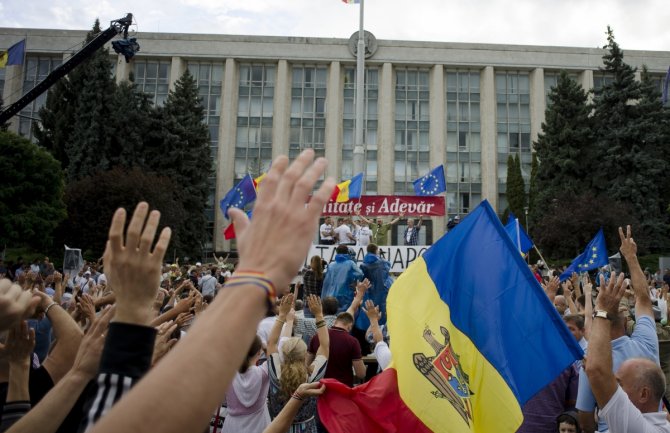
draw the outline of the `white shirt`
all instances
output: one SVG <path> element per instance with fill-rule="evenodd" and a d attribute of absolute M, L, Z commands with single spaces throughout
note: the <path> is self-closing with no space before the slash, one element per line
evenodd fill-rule
<path fill-rule="evenodd" d="M 333 240 L 333 230 L 332 225 L 324 223 L 320 226 L 320 230 L 321 240 Z"/>
<path fill-rule="evenodd" d="M 411 242 L 411 237 L 413 233 L 414 229 L 415 231 L 414 227 L 407 229 L 406 240 L 407 243 Z"/>
<path fill-rule="evenodd" d="M 371 238 L 373 234 L 372 230 L 367 226 L 361 226 L 358 232 L 357 241 L 357 245 L 360 246 L 365 246 L 369 245 Z"/>
<path fill-rule="evenodd" d="M 349 244 L 352 242 L 349 236 L 347 236 L 351 234 L 351 229 L 346 224 L 342 224 L 334 230 L 334 232 L 338 240 L 339 245 L 340 244 Z"/>
<path fill-rule="evenodd" d="M 609 428 L 609 433 L 670 433 L 670 424 L 666 419 L 666 414 L 662 412 L 641 413 L 640 410 L 635 407 L 621 387 L 617 385 L 617 390 L 605 406 L 599 412 L 599 417 L 604 418 Z"/>
<path fill-rule="evenodd" d="M 379 341 L 375 346 L 374 351 L 374 355 L 377 360 L 379 366 L 382 370 L 386 369 L 391 362 L 392 358 L 390 349 L 385 341 Z"/>
<path fill-rule="evenodd" d="M 211 295 L 215 294 L 216 290 L 217 279 L 210 274 L 202 277 L 199 282 L 199 286 L 201 290 L 202 295 Z"/>

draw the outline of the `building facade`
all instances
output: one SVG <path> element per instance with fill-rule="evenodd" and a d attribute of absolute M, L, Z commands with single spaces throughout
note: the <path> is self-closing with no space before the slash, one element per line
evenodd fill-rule
<path fill-rule="evenodd" d="M 379 40 L 366 64 L 364 140 L 366 168 L 364 188 L 367 194 L 413 194 L 411 182 L 439 164 L 444 164 L 447 183 L 446 204 L 448 217 L 463 216 L 485 198 L 501 213 L 506 207 L 507 156 L 519 154 L 524 178 L 528 184 L 533 143 L 541 129 L 550 88 L 554 85 L 561 70 L 566 70 L 586 89 L 602 86 L 610 77 L 601 72 L 603 49 Z M 151 33 L 137 34 L 142 49 L 129 64 L 119 55 L 113 71 L 118 82 L 128 79 L 131 71 L 139 88 L 153 97 L 155 103 L 162 104 L 177 79 L 188 69 L 198 82 L 211 138 L 211 154 L 215 168 L 207 209 L 209 228 L 208 249 L 222 251 L 231 248 L 220 233 L 228 223 L 217 209 L 218 200 L 248 172 L 255 176 L 265 171 L 274 157 L 284 153 L 293 159 L 302 149 L 312 148 L 330 160 L 327 175 L 343 180 L 352 177 L 355 116 L 355 58 L 346 39 Z M 78 31 L 1 28 L 0 47 L 7 47 L 27 37 L 27 51 L 25 64 L 0 69 L 0 89 L 6 105 L 16 100 L 80 47 L 86 32 Z M 670 52 L 625 51 L 625 61 L 634 66 L 646 65 L 661 87 L 670 61 Z M 47 95 L 42 95 L 12 120 L 11 129 L 31 138 L 31 125 Z M 430 243 L 444 233 L 447 216 L 428 220 L 420 242 Z M 405 227 L 399 223 L 393 236 L 394 241 Z"/>

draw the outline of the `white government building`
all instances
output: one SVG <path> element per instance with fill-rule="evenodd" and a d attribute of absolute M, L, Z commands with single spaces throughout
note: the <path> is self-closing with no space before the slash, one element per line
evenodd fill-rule
<path fill-rule="evenodd" d="M 599 87 L 610 78 L 601 72 L 603 49 L 585 48 L 378 40 L 368 38 L 365 82 L 365 194 L 413 194 L 412 181 L 440 164 L 445 164 L 447 216 L 464 215 L 485 198 L 501 213 L 505 208 L 507 158 L 510 153 L 520 155 L 524 177 L 529 179 L 532 147 L 543 122 L 548 92 L 563 68 L 587 89 Z M 353 174 L 355 58 L 355 36 L 349 39 L 158 33 L 136 34 L 141 50 L 128 65 L 122 57 L 114 58 L 116 81 L 125 80 L 133 71 L 136 84 L 160 105 L 180 75 L 188 68 L 197 79 L 211 133 L 211 153 L 216 168 L 207 209 L 210 238 L 207 249 L 228 250 L 231 245 L 220 235 L 227 222 L 218 209 L 218 200 L 250 170 L 257 173 L 267 168 L 272 158 L 280 154 L 297 155 L 301 149 L 310 147 L 329 159 L 328 175 L 345 181 Z M 0 69 L 0 89 L 6 105 L 14 101 L 80 47 L 87 31 L 1 28 L 0 45 L 3 49 L 26 37 L 26 64 Z M 626 63 L 639 67 L 646 64 L 661 87 L 670 61 L 670 52 L 624 50 Z M 11 130 L 31 137 L 31 124 L 45 98 L 44 94 L 12 119 Z M 430 243 L 444 233 L 447 217 L 437 217 L 424 222 L 426 229 L 421 231 L 420 244 Z M 402 221 L 391 236 L 395 243 L 404 227 Z"/>

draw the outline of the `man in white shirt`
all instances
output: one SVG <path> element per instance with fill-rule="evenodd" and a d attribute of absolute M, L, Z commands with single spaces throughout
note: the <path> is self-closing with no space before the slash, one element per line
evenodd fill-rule
<path fill-rule="evenodd" d="M 216 291 L 217 279 L 215 276 L 217 269 L 216 267 L 212 267 L 209 272 L 209 273 L 200 278 L 198 285 L 203 296 L 210 295 L 215 295 Z"/>
<path fill-rule="evenodd" d="M 589 350 L 585 368 L 593 394 L 600 408 L 599 415 L 607 424 L 610 433 L 644 433 L 649 432 L 670 433 L 670 424 L 666 418 L 665 412 L 659 410 L 662 397 L 665 391 L 665 377 L 657 362 L 643 358 L 630 358 L 623 362 L 614 375 L 613 371 L 611 333 L 613 325 L 613 318 L 618 312 L 619 303 L 627 287 L 622 273 L 617 276 L 613 273 L 607 283 L 602 276 L 599 294 L 595 304 L 594 317 L 590 333 Z M 626 237 L 619 228 L 622 244 L 620 250 L 628 263 L 632 279 L 632 284 L 638 298 L 635 312 L 644 315 L 649 315 L 651 311 L 651 303 L 646 290 L 646 279 L 639 265 L 636 255 L 637 248 L 631 236 L 630 227 L 628 227 Z"/>
<path fill-rule="evenodd" d="M 324 223 L 320 227 L 320 244 L 325 245 L 331 245 L 335 244 L 333 236 L 334 233 L 332 224 L 332 220 L 330 217 L 326 217 Z"/>
<path fill-rule="evenodd" d="M 351 230 L 346 222 L 346 220 L 342 218 L 338 218 L 338 227 L 334 231 L 335 236 L 338 244 L 341 245 L 355 245 L 356 240 L 351 231 Z"/>
<path fill-rule="evenodd" d="M 368 246 L 373 235 L 372 231 L 369 227 L 367 222 L 364 220 L 359 220 L 358 222 L 359 226 L 357 226 L 358 230 L 357 229 L 356 244 L 358 246 L 364 246 L 364 247 Z"/>

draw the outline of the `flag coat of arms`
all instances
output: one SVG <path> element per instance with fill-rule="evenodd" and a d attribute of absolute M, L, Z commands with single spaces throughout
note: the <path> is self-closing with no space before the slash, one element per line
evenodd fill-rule
<path fill-rule="evenodd" d="M 454 228 L 421 256 L 399 277 L 390 290 L 387 301 L 388 327 L 393 361 L 390 367 L 366 384 L 346 390 L 331 382 L 326 382 L 328 390 L 318 401 L 319 416 L 329 432 L 420 432 L 461 433 L 515 432 L 523 421 L 521 408 L 536 393 L 548 384 L 583 353 L 524 261 L 488 202 L 484 201 Z M 383 410 L 368 410 L 366 406 L 375 407 L 385 406 Z"/>

